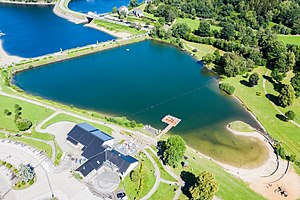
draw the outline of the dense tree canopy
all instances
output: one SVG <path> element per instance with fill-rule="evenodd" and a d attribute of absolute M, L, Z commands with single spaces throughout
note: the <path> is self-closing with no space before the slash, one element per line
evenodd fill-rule
<path fill-rule="evenodd" d="M 206 21 L 200 21 L 199 27 L 198 28 L 196 32 L 196 34 L 203 37 L 207 37 L 210 36 L 210 23 Z"/>
<path fill-rule="evenodd" d="M 295 93 L 296 97 L 299 97 L 300 95 L 300 72 L 296 73 L 295 75 L 291 80 L 291 85 L 293 86 Z"/>
<path fill-rule="evenodd" d="M 174 37 L 183 37 L 186 33 L 190 31 L 190 29 L 187 24 L 183 23 L 177 23 L 179 24 L 175 24 L 172 28 L 172 33 Z"/>

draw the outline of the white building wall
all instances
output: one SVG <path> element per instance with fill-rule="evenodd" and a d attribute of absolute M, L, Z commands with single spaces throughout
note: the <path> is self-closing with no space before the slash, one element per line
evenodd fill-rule
<path fill-rule="evenodd" d="M 128 168 L 126 172 L 122 175 L 121 174 L 122 178 L 125 178 L 134 168 L 138 166 L 138 162 L 134 162 L 136 163 L 132 163 Z"/>
<path fill-rule="evenodd" d="M 105 141 L 103 144 L 103 146 L 108 146 L 112 147 L 114 144 L 114 139 L 110 139 L 112 140 Z"/>

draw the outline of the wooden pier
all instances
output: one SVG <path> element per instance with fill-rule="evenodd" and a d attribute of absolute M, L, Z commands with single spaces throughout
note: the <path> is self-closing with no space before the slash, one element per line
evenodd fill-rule
<path fill-rule="evenodd" d="M 166 115 L 162 120 L 162 122 L 166 123 L 167 124 L 169 125 L 159 133 L 161 134 L 165 134 L 172 128 L 178 125 L 181 121 L 181 119 L 175 117 L 170 115 Z"/>

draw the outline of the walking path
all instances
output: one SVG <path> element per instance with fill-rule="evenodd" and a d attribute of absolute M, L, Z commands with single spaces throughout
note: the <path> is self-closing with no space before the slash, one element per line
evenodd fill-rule
<path fill-rule="evenodd" d="M 270 102 L 276 110 L 278 112 L 282 115 L 285 116 L 285 115 L 271 100 Z M 268 93 L 266 90 L 266 85 L 265 87 L 266 82 L 266 79 L 263 79 L 263 89 L 266 96 Z M 296 122 L 293 120 L 289 120 L 289 122 L 293 123 L 295 125 L 300 128 L 300 125 Z M 266 76 L 270 75 L 269 74 L 269 71 L 267 71 L 265 75 Z"/>
<path fill-rule="evenodd" d="M 148 199 L 155 193 L 159 186 L 161 180 L 161 176 L 160 171 L 156 163 L 149 153 L 147 151 L 143 150 L 143 151 L 150 160 L 154 167 L 154 169 L 156 177 L 155 183 L 151 190 L 147 193 L 147 195 L 140 199 L 142 200 L 146 200 Z"/>
<path fill-rule="evenodd" d="M 174 173 L 173 172 L 170 168 L 162 163 L 161 163 L 163 167 L 169 174 L 170 175 L 175 179 L 177 180 L 177 184 L 181 187 L 185 186 L 184 185 L 184 182 L 182 180 L 180 176 L 178 176 Z M 175 200 L 179 199 L 179 197 L 181 193 L 181 189 L 179 189 L 181 188 L 177 189 L 175 195 L 173 199 Z M 150 147 L 149 146 L 150 151 L 156 155 L 157 153 Z M 172 183 L 176 184 L 174 183 L 176 182 L 167 181 L 168 183 L 173 185 Z M 163 182 L 167 180 L 161 179 L 162 183 Z M 160 158 L 159 161 L 161 162 Z"/>

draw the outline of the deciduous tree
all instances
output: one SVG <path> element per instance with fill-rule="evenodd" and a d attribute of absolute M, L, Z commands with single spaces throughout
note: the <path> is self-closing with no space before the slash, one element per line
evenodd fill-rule
<path fill-rule="evenodd" d="M 182 157 L 184 154 L 186 149 L 185 142 L 180 136 L 176 135 L 172 136 L 170 136 L 167 140 L 165 144 L 165 149 L 163 153 L 163 159 L 166 164 L 172 166 L 177 166 L 180 161 L 181 161 Z"/>
<path fill-rule="evenodd" d="M 295 93 L 293 87 L 290 85 L 284 85 L 280 92 L 279 96 L 278 97 L 278 101 L 279 105 L 283 106 L 281 107 L 286 107 L 292 105 L 293 101 L 295 97 Z"/>
<path fill-rule="evenodd" d="M 190 193 L 193 200 L 208 200 L 212 199 L 214 195 L 217 191 L 218 189 L 218 185 L 216 182 L 212 173 L 205 171 L 204 171 L 197 177 L 196 182 L 190 189 Z"/>

